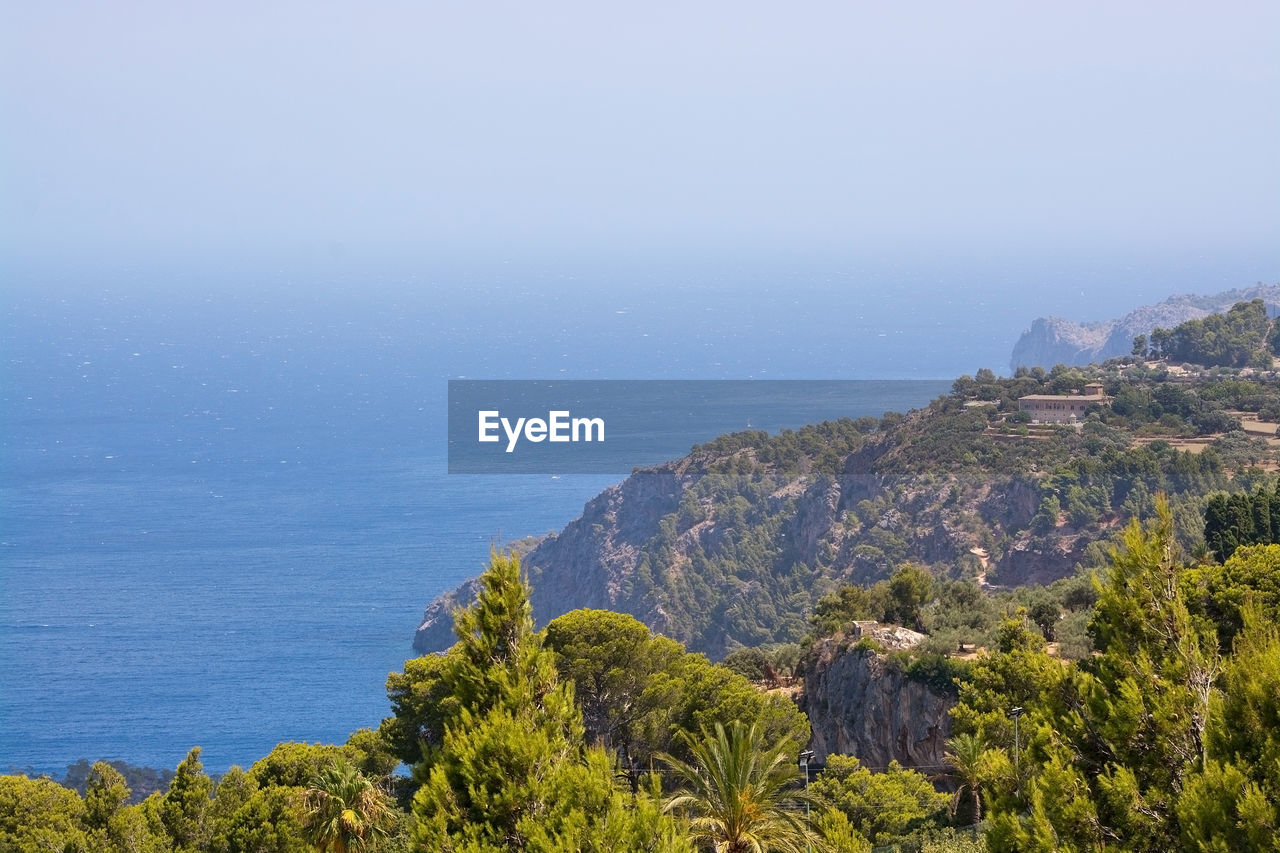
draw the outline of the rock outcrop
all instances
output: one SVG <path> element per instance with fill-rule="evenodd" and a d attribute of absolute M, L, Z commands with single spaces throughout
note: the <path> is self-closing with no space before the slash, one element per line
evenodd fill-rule
<path fill-rule="evenodd" d="M 812 729 L 811 747 L 820 761 L 830 754 L 856 755 L 865 766 L 874 769 L 886 768 L 892 760 L 931 774 L 944 765 L 945 744 L 950 732 L 949 712 L 955 700 L 906 675 L 897 660 L 859 644 L 850 645 L 850 636 L 828 639 L 816 645 L 806 663 L 805 682 L 800 704 L 809 718 Z M 900 628 L 893 638 L 881 638 L 880 646 L 903 646 Z"/>
<path fill-rule="evenodd" d="M 1238 302 L 1263 299 L 1271 316 L 1280 315 L 1280 285 L 1258 285 L 1253 287 L 1228 291 L 1209 296 L 1177 295 L 1155 305 L 1139 307 L 1122 318 L 1091 323 L 1078 323 L 1057 317 L 1036 318 L 1015 344 L 1010 363 L 1012 369 L 1022 366 L 1050 368 L 1058 364 L 1082 365 L 1130 354 L 1134 338 L 1141 334 L 1149 336 L 1154 327 L 1170 329 L 1186 321 L 1225 311 Z"/>
<path fill-rule="evenodd" d="M 571 610 L 582 608 L 608 609 L 629 612 L 659 632 L 665 627 L 662 609 L 634 599 L 630 590 L 639 552 L 664 517 L 676 511 L 684 489 L 688 484 L 688 460 L 637 471 L 623 482 L 602 492 L 586 504 L 582 515 L 558 534 L 548 535 L 521 559 L 533 589 L 531 599 L 535 623 L 540 626 Z M 430 603 L 416 632 L 413 645 L 419 653 L 447 649 L 454 642 L 452 612 L 455 607 L 473 600 L 477 591 L 474 579 Z"/>
<path fill-rule="evenodd" d="M 1013 348 L 1010 365 L 1014 369 L 1020 366 L 1049 368 L 1058 364 L 1076 365 L 1092 363 L 1101 359 L 1115 326 L 1115 321 L 1081 324 L 1060 317 L 1051 316 L 1034 319 L 1030 328 L 1024 331 Z M 1127 349 L 1114 355 L 1126 354 L 1131 350 Z"/>

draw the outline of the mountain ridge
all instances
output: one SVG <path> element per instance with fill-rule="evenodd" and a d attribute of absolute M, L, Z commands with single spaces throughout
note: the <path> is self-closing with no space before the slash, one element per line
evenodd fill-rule
<path fill-rule="evenodd" d="M 1082 323 L 1055 316 L 1037 317 L 1015 343 L 1010 360 L 1011 369 L 1039 366 L 1048 369 L 1058 364 L 1081 366 L 1131 354 L 1133 340 L 1139 335 L 1149 336 L 1154 328 L 1170 329 L 1186 321 L 1225 311 L 1235 304 L 1258 298 L 1263 300 L 1271 317 L 1280 316 L 1280 285 L 1258 285 L 1230 290 L 1210 295 L 1176 294 L 1159 303 L 1139 307 L 1118 319 Z"/>

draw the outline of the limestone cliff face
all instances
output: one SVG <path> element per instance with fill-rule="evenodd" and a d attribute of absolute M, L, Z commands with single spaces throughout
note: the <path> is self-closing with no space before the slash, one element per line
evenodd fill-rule
<path fill-rule="evenodd" d="M 689 635 L 671 623 L 660 597 L 637 588 L 637 565 L 663 522 L 678 514 L 683 496 L 704 474 L 694 460 L 689 459 L 639 471 L 585 504 L 583 515 L 557 534 L 548 535 L 521 559 L 530 581 L 534 620 L 538 627 L 577 607 L 608 609 L 631 614 L 649 626 L 717 659 L 735 647 L 731 626 L 703 636 Z M 905 557 L 929 564 L 956 562 L 978 543 L 975 536 L 958 523 L 959 513 L 987 494 L 985 489 L 969 501 L 948 504 L 947 492 L 931 482 L 913 490 L 895 482 L 898 504 L 872 524 L 853 534 L 845 524 L 846 514 L 861 499 L 885 496 L 875 473 L 849 473 L 837 479 L 799 476 L 768 498 L 768 504 L 783 517 L 776 546 L 795 564 L 829 563 L 832 579 L 871 582 L 887 575 L 892 566 L 878 546 L 861 547 L 865 542 L 907 542 Z M 417 652 L 441 651 L 453 644 L 452 611 L 472 601 L 478 591 L 474 579 L 430 602 L 412 641 Z M 680 532 L 667 556 L 669 576 L 679 577 L 693 554 L 715 554 L 727 538 L 743 536 L 740 525 L 711 516 Z M 748 601 L 756 589 L 747 584 L 737 594 Z"/>
<path fill-rule="evenodd" d="M 1079 365 L 1097 361 L 1115 325 L 1114 321 L 1089 324 L 1080 324 L 1058 317 L 1040 317 L 1032 322 L 1031 327 L 1023 333 L 1015 344 L 1010 363 L 1014 369 L 1019 366 L 1039 366 L 1050 368 L 1056 364 Z"/>
<path fill-rule="evenodd" d="M 638 471 L 622 483 L 603 492 L 587 504 L 581 517 L 568 525 L 560 534 L 547 538 L 525 558 L 533 593 L 534 623 L 541 625 L 570 610 L 580 608 L 626 610 L 661 632 L 662 612 L 632 600 L 631 583 L 640 550 L 665 516 L 676 511 L 687 483 L 682 465 L 674 464 Z"/>
<path fill-rule="evenodd" d="M 1068 429 L 1045 440 L 1022 440 L 993 431 L 995 409 L 972 406 L 954 393 L 917 411 L 872 422 L 821 425 L 778 437 L 745 433 L 705 445 L 684 459 L 642 470 L 588 502 L 581 517 L 522 555 L 531 584 L 534 616 L 539 627 L 574 608 L 602 608 L 633 615 L 653 629 L 717 660 L 737 647 L 799 640 L 809 628 L 806 620 L 820 596 L 844 583 L 873 584 L 907 561 L 922 564 L 940 575 L 977 577 L 990 584 L 1048 583 L 1072 573 L 1091 543 L 1127 520 L 1116 511 L 1074 528 L 1065 513 L 1051 530 L 1032 528 L 1047 476 L 1067 459 L 1090 452 L 1082 435 Z M 418 652 L 441 651 L 453 644 L 452 611 L 474 599 L 475 586 L 465 585 L 429 604 L 414 638 Z M 1039 387 L 1030 376 L 1016 382 Z"/>
<path fill-rule="evenodd" d="M 1086 537 L 1074 537 L 1067 535 L 1052 535 L 1029 540 L 1025 539 L 1013 543 L 998 561 L 994 577 L 1003 586 L 1019 586 L 1032 584 L 1047 585 L 1070 574 L 1083 558 L 1090 539 Z"/>
<path fill-rule="evenodd" d="M 1130 354 L 1134 338 L 1141 334 L 1149 336 L 1154 328 L 1171 328 L 1185 321 L 1223 312 L 1238 302 L 1259 298 L 1264 300 L 1270 315 L 1280 314 L 1280 285 L 1258 285 L 1254 287 L 1227 291 L 1209 296 L 1177 295 L 1159 304 L 1139 307 L 1122 318 L 1093 323 L 1077 323 L 1057 317 L 1037 318 L 1015 344 L 1009 366 L 1014 369 L 1020 366 L 1050 368 L 1057 364 L 1082 365 Z"/>
<path fill-rule="evenodd" d="M 683 490 L 687 485 L 686 464 L 675 463 L 639 471 L 618 485 L 608 488 L 586 504 L 582 515 L 559 533 L 548 536 L 521 559 L 530 579 L 535 623 L 540 626 L 560 615 L 578 608 L 611 609 L 631 613 L 660 632 L 664 623 L 661 609 L 634 601 L 630 588 L 640 548 L 653 534 L 660 519 L 676 510 Z M 419 652 L 440 651 L 454 643 L 452 610 L 473 600 L 477 591 L 474 579 L 430 603 L 414 636 L 413 647 Z"/>
<path fill-rule="evenodd" d="M 954 704 L 953 698 L 938 693 L 923 683 L 908 679 L 890 658 L 865 648 L 849 647 L 847 639 L 829 639 L 817 645 L 807 664 L 801 707 L 809 717 L 813 733 L 810 746 L 821 760 L 830 754 L 855 755 L 868 768 L 885 768 L 894 760 L 907 767 L 926 768 L 929 774 L 944 765 L 945 743 L 950 734 L 949 710 Z"/>
<path fill-rule="evenodd" d="M 718 660 L 737 646 L 800 639 L 807 627 L 804 620 L 817 595 L 843 582 L 873 583 L 908 559 L 943 571 L 991 569 L 991 583 L 1048 582 L 1071 573 L 1089 541 L 1073 530 L 1036 538 L 1028 527 L 1040 499 L 1038 477 L 1029 473 L 960 479 L 942 470 L 903 471 L 904 442 L 917 439 L 930 416 L 921 411 L 905 418 L 899 433 L 876 433 L 842 460 L 836 474 L 813 474 L 802 468 L 771 485 L 768 492 L 714 502 L 701 481 L 709 475 L 729 483 L 716 470 L 726 457 L 698 455 L 640 471 L 586 503 L 582 516 L 523 554 L 537 626 L 576 608 L 600 608 L 631 614 L 652 628 Z M 418 652 L 442 651 L 453 644 L 452 611 L 474 600 L 476 587 L 470 582 L 430 603 L 412 643 Z M 728 563 L 714 564 L 724 554 Z"/>

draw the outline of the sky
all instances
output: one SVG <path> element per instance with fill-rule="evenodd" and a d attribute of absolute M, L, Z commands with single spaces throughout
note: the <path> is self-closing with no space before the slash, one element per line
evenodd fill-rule
<path fill-rule="evenodd" d="M 275 287 L 313 288 L 326 276 L 342 289 L 375 279 L 442 289 L 519 270 L 583 287 L 642 288 L 640 281 L 750 283 L 775 269 L 821 293 L 823 279 L 902 269 L 948 293 L 968 286 L 1029 313 L 1113 311 L 1187 290 L 1208 291 L 1280 280 L 1280 10 L 1276 2 L 1180 3 L 728 2 L 283 3 L 3 3 L 0 18 L 0 261 L 18 287 L 85 278 L 182 289 L 206 277 L 269 276 Z"/>

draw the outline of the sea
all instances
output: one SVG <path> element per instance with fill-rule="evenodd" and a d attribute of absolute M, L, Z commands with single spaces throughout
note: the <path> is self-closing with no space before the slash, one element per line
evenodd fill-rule
<path fill-rule="evenodd" d="M 843 409 L 816 411 L 801 401 L 771 415 L 771 424 L 797 426 L 824 416 L 859 416 L 920 406 L 947 389 L 960 364 L 998 364 L 1015 337 L 940 335 L 951 309 L 834 313 L 821 304 L 803 306 L 786 290 L 711 312 L 724 291 L 680 302 L 679 291 L 666 291 L 667 311 L 591 288 L 576 299 L 498 284 L 505 301 L 471 290 L 450 304 L 417 295 L 258 293 L 207 293 L 193 287 L 137 293 L 101 287 L 11 294 L 4 305 L 0 405 L 0 768 L 60 774 L 77 759 L 113 759 L 171 769 L 196 745 L 211 772 L 249 765 L 281 741 L 336 742 L 390 714 L 384 680 L 414 654 L 410 643 L 426 603 L 484 568 L 491 546 L 560 529 L 620 474 L 450 475 L 446 473 L 446 384 L 452 378 L 887 378 L 933 381 L 875 384 Z M 709 417 L 703 439 L 750 425 Z"/>

